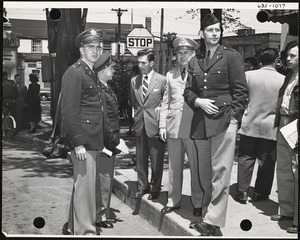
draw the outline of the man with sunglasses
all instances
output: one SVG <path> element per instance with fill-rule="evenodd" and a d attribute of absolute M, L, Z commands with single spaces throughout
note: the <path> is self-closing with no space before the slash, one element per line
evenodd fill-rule
<path fill-rule="evenodd" d="M 75 44 L 79 49 L 81 56 L 79 60 L 67 69 L 62 79 L 61 102 L 61 114 L 67 137 L 70 144 L 71 152 L 71 159 L 73 164 L 74 182 L 66 234 L 83 235 L 96 235 L 96 198 L 95 194 L 96 186 L 96 160 L 99 158 L 104 146 L 111 151 L 116 151 L 116 148 L 119 143 L 119 139 L 114 133 L 109 123 L 106 108 L 106 101 L 98 78 L 93 68 L 94 64 L 102 53 L 103 45 L 101 30 L 90 28 L 79 34 L 75 40 Z"/>

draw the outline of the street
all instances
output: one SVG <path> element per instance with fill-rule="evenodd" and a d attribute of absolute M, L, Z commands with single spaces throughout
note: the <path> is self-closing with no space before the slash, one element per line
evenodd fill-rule
<path fill-rule="evenodd" d="M 28 235 L 61 235 L 63 226 L 67 221 L 73 180 L 72 175 L 72 167 L 68 159 L 46 159 L 41 153 L 41 147 L 35 146 L 21 142 L 14 141 L 2 145 L 3 152 L 2 163 L 3 182 L 2 195 L 2 232 L 6 232 L 9 236 L 17 234 Z M 159 231 L 138 215 L 133 215 L 133 210 L 114 195 L 112 195 L 111 205 L 111 209 L 119 220 L 112 229 L 101 229 L 101 235 L 114 236 L 164 236 Z M 45 222 L 44 228 L 35 228 L 33 221 L 39 217 L 43 218 Z M 139 228 L 135 228 L 138 224 Z"/>

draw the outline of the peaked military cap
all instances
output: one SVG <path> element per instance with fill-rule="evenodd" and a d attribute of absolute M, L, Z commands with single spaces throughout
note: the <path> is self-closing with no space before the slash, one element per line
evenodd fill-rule
<path fill-rule="evenodd" d="M 93 66 L 96 72 L 99 72 L 109 66 L 114 66 L 117 64 L 111 60 L 110 53 L 111 52 L 107 51 L 105 52 L 101 55 L 99 57 L 95 63 L 94 62 L 94 66 Z"/>
<path fill-rule="evenodd" d="M 83 45 L 85 44 L 97 42 L 102 42 L 102 33 L 99 29 L 93 28 L 89 28 L 78 35 L 75 40 L 75 46 L 79 48 Z"/>
<path fill-rule="evenodd" d="M 201 22 L 201 30 L 203 30 L 208 26 L 218 23 L 220 23 L 220 21 L 215 15 L 211 13 L 207 13 L 204 17 Z"/>
<path fill-rule="evenodd" d="M 189 49 L 194 50 L 198 49 L 199 46 L 197 42 L 193 40 L 188 38 L 179 37 L 177 38 L 173 41 L 173 45 L 175 49 L 180 49 L 178 48 L 185 49 Z"/>

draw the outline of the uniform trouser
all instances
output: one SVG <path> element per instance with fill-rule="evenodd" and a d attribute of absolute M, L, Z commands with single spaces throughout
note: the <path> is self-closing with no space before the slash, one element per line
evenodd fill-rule
<path fill-rule="evenodd" d="M 168 138 L 167 143 L 168 147 L 169 163 L 169 178 L 168 195 L 168 199 L 167 206 L 170 207 L 180 206 L 181 196 L 182 192 L 183 174 L 183 170 L 185 155 L 187 153 L 190 168 L 191 176 L 191 198 L 194 208 L 201 208 L 203 199 L 203 191 L 200 185 L 200 181 L 199 177 L 197 152 L 195 146 L 193 139 L 182 139 Z"/>
<path fill-rule="evenodd" d="M 292 167 L 293 164 L 292 161 L 295 156 L 295 152 L 292 150 L 280 131 L 278 129 L 277 140 L 277 166 L 276 170 L 277 176 L 278 200 L 279 204 L 279 215 L 293 217 L 294 213 L 298 214 L 298 207 L 295 212 L 295 195 L 296 191 L 295 190 L 298 184 L 295 184 L 296 179 L 293 174 Z M 284 118 L 281 118 L 279 129 L 285 125 Z"/>
<path fill-rule="evenodd" d="M 201 176 L 205 177 L 209 177 L 208 170 L 210 168 L 205 168 L 201 167 L 201 165 L 206 167 L 211 165 L 211 185 L 212 189 L 210 202 L 208 206 L 207 211 L 203 219 L 204 222 L 215 226 L 224 227 L 226 218 L 227 209 L 231 174 L 234 158 L 235 145 L 236 139 L 237 129 L 237 125 L 230 124 L 228 128 L 224 131 L 214 136 L 208 138 L 208 140 L 196 140 L 195 142 L 198 149 L 199 162 L 200 180 L 202 180 Z"/>
<path fill-rule="evenodd" d="M 105 214 L 107 219 L 108 218 L 110 217 L 110 205 L 113 185 L 114 175 L 115 160 L 115 156 L 110 157 L 105 154 L 101 153 L 99 158 L 97 159 L 96 166 L 96 204 L 97 222 L 101 222 L 102 220 L 102 215 Z"/>
<path fill-rule="evenodd" d="M 69 214 L 68 227 L 68 231 L 76 235 L 96 235 L 96 198 L 95 194 L 96 176 L 96 162 L 98 151 L 87 151 L 87 159 L 83 161 L 77 159 L 73 150 L 71 153 L 72 164 L 73 162 L 74 182 L 73 189 L 70 206 Z"/>
<path fill-rule="evenodd" d="M 276 141 L 260 138 L 251 137 L 243 135 L 240 135 L 239 151 L 238 168 L 238 183 L 237 181 L 238 191 L 247 192 L 250 185 L 256 158 L 263 164 L 258 166 L 257 176 L 255 184 L 255 193 L 263 195 L 270 195 L 274 177 L 276 146 Z"/>
<path fill-rule="evenodd" d="M 163 165 L 165 149 L 165 143 L 161 141 L 158 137 L 152 138 L 148 137 L 144 129 L 142 134 L 136 137 L 136 155 L 137 153 L 136 167 L 138 179 L 138 189 L 141 190 L 149 189 L 148 174 L 148 161 L 149 155 L 151 162 L 151 170 L 150 191 L 153 192 L 159 192 L 161 189 L 161 185 L 163 170 Z"/>

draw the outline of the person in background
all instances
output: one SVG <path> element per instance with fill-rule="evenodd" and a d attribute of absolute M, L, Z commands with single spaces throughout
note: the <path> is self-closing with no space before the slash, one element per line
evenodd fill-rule
<path fill-rule="evenodd" d="M 247 64 L 247 65 L 245 69 L 245 71 L 255 70 L 260 68 L 259 64 L 256 58 L 254 57 L 247 57 L 245 60 L 245 61 Z"/>
<path fill-rule="evenodd" d="M 286 75 L 292 70 L 287 67 L 287 49 L 288 49 L 290 44 L 294 42 L 289 42 L 291 43 L 288 43 L 284 50 L 280 52 L 280 60 L 282 65 L 277 69 L 278 72 L 286 76 Z"/>
<path fill-rule="evenodd" d="M 185 88 L 187 79 L 187 69 L 189 60 L 195 56 L 195 52 L 199 45 L 194 40 L 187 38 L 176 38 L 173 42 L 174 49 L 176 50 L 177 66 L 166 74 L 167 83 L 167 87 L 163 97 L 161 107 L 159 129 L 160 127 L 160 137 L 162 141 L 167 142 L 169 159 L 169 172 L 168 199 L 166 206 L 162 209 L 162 213 L 166 214 L 180 208 L 181 202 L 184 162 L 186 153 L 188 157 L 191 174 L 191 198 L 193 206 L 193 216 L 202 216 L 202 210 L 203 202 L 207 204 L 206 208 L 210 200 L 210 193 L 205 193 L 206 201 L 204 201 L 204 192 L 200 184 L 200 179 L 198 169 L 198 160 L 197 153 L 194 142 L 190 137 L 190 128 L 193 115 L 193 111 L 185 102 L 183 96 L 183 92 Z"/>
<path fill-rule="evenodd" d="M 165 149 L 165 143 L 159 139 L 159 115 L 161 104 L 166 86 L 166 78 L 153 70 L 154 64 L 154 52 L 149 49 L 139 50 L 137 54 L 138 62 L 140 73 L 139 75 L 131 79 L 130 97 L 132 105 L 134 109 L 134 121 L 133 130 L 136 137 L 136 166 L 138 182 L 138 191 L 134 193 L 133 198 L 142 198 L 146 193 L 150 193 L 147 200 L 154 200 L 158 198 L 160 193 L 163 170 L 163 165 Z M 148 161 L 150 155 L 151 169 L 152 170 L 150 182 L 148 180 Z"/>
<path fill-rule="evenodd" d="M 104 153 L 105 149 L 119 152 L 123 149 L 122 145 L 110 126 L 106 108 L 106 100 L 99 81 L 96 74 L 93 69 L 94 64 L 102 53 L 103 47 L 102 33 L 99 29 L 89 28 L 78 35 L 75 40 L 75 46 L 79 48 L 81 56 L 79 60 L 68 68 L 62 77 L 61 100 L 61 116 L 68 141 L 70 145 L 74 176 L 74 181 L 69 213 L 69 219 L 65 230 L 65 234 L 83 235 L 94 235 L 98 234 L 96 226 L 96 179 L 102 180 L 102 177 L 97 178 L 96 173 L 96 162 L 101 160 L 100 154 Z"/>
<path fill-rule="evenodd" d="M 204 38 L 204 42 L 206 47 L 206 52 L 190 60 L 189 67 L 188 84 L 184 92 L 184 96 L 185 100 L 194 111 L 191 129 L 191 138 L 195 140 L 195 144 L 198 152 L 199 174 L 201 178 L 208 179 L 206 188 L 208 189 L 210 184 L 212 189 L 211 195 L 211 199 L 206 212 L 201 221 L 195 221 L 190 223 L 190 227 L 198 231 L 203 235 L 215 235 L 217 228 L 225 226 L 230 180 L 234 157 L 236 138 L 238 127 L 244 112 L 248 95 L 247 85 L 245 75 L 243 61 L 239 53 L 232 49 L 226 48 L 219 44 L 221 36 L 221 24 L 219 19 L 212 13 L 207 13 L 201 22 L 201 27 L 200 36 Z"/>
<path fill-rule="evenodd" d="M 103 228 L 114 228 L 112 223 L 116 223 L 116 219 L 110 216 L 110 206 L 113 183 L 114 176 L 115 158 L 116 152 L 113 152 L 111 156 L 103 153 L 100 155 L 100 159 L 96 163 L 96 174 L 97 178 L 96 185 L 96 196 L 97 218 L 97 225 Z M 114 68 L 113 68 L 116 64 L 115 62 L 111 61 L 110 54 L 108 51 L 102 54 L 94 64 L 94 69 L 97 74 L 99 80 L 106 100 L 106 105 L 107 115 L 113 132 L 117 137 L 118 140 L 120 140 L 119 133 L 120 128 L 119 125 L 119 110 L 117 97 L 109 85 L 108 81 L 112 80 L 114 73 Z M 105 213 L 105 222 L 101 219 Z"/>
<path fill-rule="evenodd" d="M 279 91 L 276 112 L 275 123 L 274 127 L 278 127 L 277 138 L 277 166 L 276 170 L 277 176 L 278 198 L 279 206 L 278 213 L 271 216 L 271 220 L 275 221 L 279 221 L 287 219 L 292 219 L 293 221 L 292 226 L 287 228 L 287 232 L 289 233 L 298 234 L 298 193 L 299 189 L 298 176 L 298 137 L 296 140 L 296 146 L 292 147 L 287 141 L 282 133 L 282 128 L 288 125 L 294 121 L 296 121 L 295 127 L 291 127 L 290 132 L 297 132 L 299 124 L 299 84 L 298 80 L 299 64 L 299 60 L 298 56 L 299 52 L 299 47 L 298 42 L 291 42 L 286 49 L 287 55 L 287 66 L 290 70 L 286 77 L 282 86 Z"/>
<path fill-rule="evenodd" d="M 40 95 L 39 97 L 40 89 L 39 80 L 37 75 L 33 73 L 29 75 L 29 81 L 31 82 L 29 85 L 26 100 L 28 121 L 30 122 L 30 126 L 31 128 L 29 132 L 29 133 L 33 133 L 36 132 L 37 126 L 41 119 L 41 112 Z"/>
<path fill-rule="evenodd" d="M 13 80 L 8 79 L 8 73 L 5 71 L 3 71 L 2 82 L 2 91 L 3 101 L 2 106 L 3 106 L 7 107 L 11 115 L 14 117 L 16 116 L 16 101 L 18 94 L 18 90 L 16 84 Z"/>
<path fill-rule="evenodd" d="M 22 83 L 21 78 L 19 74 L 17 74 L 13 77 L 15 77 L 15 81 L 17 86 L 18 92 L 18 96 L 16 100 L 16 119 L 17 131 L 20 131 L 24 126 L 25 125 L 24 120 L 24 114 L 26 107 L 26 103 L 25 103 L 27 95 L 27 87 Z"/>
<path fill-rule="evenodd" d="M 253 201 L 259 201 L 268 199 L 270 194 L 273 182 L 276 157 L 276 141 L 277 127 L 274 126 L 276 104 L 279 90 L 284 81 L 284 76 L 275 70 L 276 63 L 279 56 L 277 50 L 273 48 L 267 48 L 262 51 L 260 58 L 261 69 L 245 72 L 249 92 L 248 105 L 243 115 L 241 127 L 239 131 L 240 136 L 239 147 L 238 170 L 237 188 L 238 192 L 236 200 L 241 203 L 246 203 L 248 196 L 248 190 L 250 185 L 256 158 L 258 161 L 258 168 L 254 191 Z"/>

